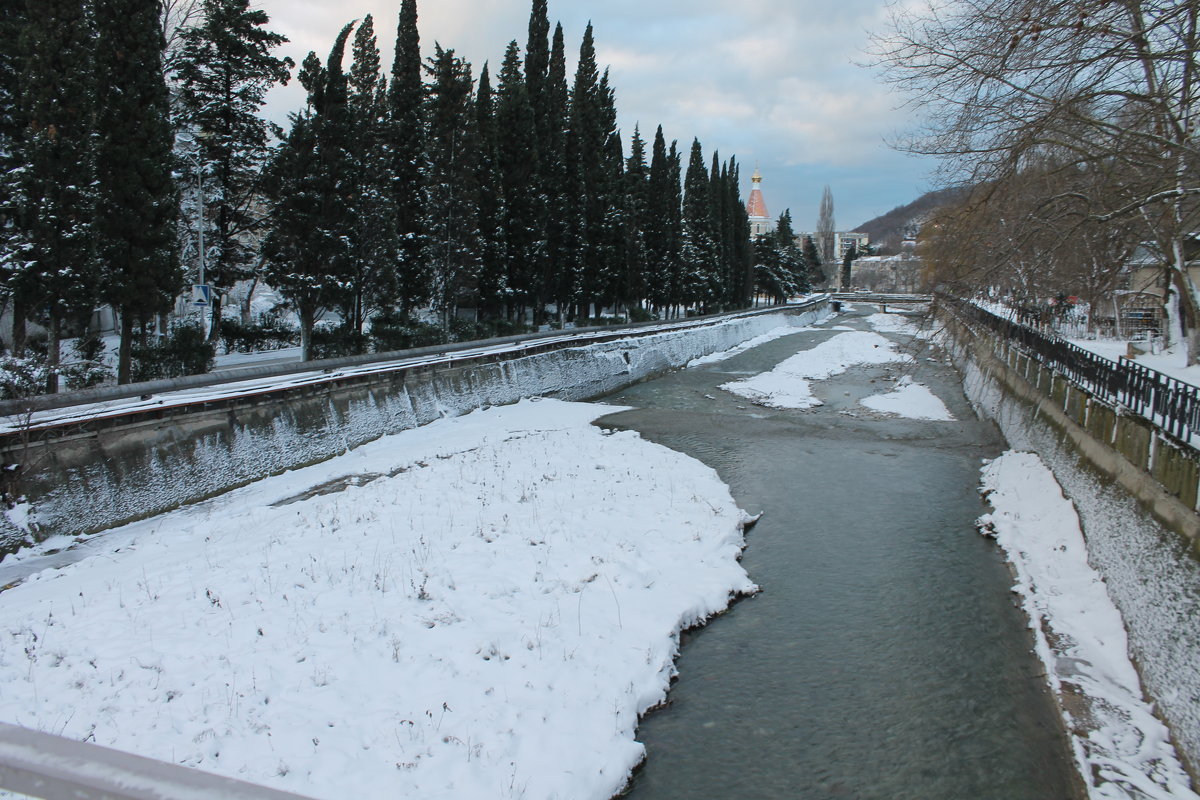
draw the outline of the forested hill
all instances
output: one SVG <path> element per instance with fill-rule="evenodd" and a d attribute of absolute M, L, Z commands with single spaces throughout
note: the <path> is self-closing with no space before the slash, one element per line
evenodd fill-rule
<path fill-rule="evenodd" d="M 967 190 L 962 188 L 951 188 L 928 192 L 912 202 L 896 208 L 856 227 L 852 230 L 868 234 L 872 245 L 882 254 L 895 253 L 901 241 L 908 238 L 914 238 L 920 226 L 936 208 L 960 198 Z"/>

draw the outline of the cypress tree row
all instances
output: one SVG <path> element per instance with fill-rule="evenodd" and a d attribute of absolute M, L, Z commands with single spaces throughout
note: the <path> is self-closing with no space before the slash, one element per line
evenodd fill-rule
<path fill-rule="evenodd" d="M 268 89 L 289 79 L 290 61 L 272 55 L 285 38 L 266 29 L 270 19 L 247 0 L 198 0 L 200 13 L 178 36 L 167 78 L 174 82 L 174 120 L 163 65 L 163 36 L 155 0 L 0 0 L 0 167 L 0 290 L 14 311 L 13 350 L 22 352 L 25 319 L 44 320 L 52 343 L 46 390 L 55 390 L 58 340 L 102 302 L 114 306 L 121 321 L 120 381 L 130 380 L 134 337 L 177 299 L 185 283 L 180 257 L 213 288 L 210 339 L 219 337 L 222 307 L 239 281 L 264 279 L 298 315 L 303 357 L 381 347 L 385 339 L 398 347 L 430 332 L 420 318 L 431 311 L 444 337 L 505 332 L 552 321 L 585 323 L 605 313 L 648 319 L 748 305 L 756 284 L 778 299 L 804 283 L 793 246 L 774 236 L 756 260 L 735 161 L 705 154 L 694 139 L 685 168 L 678 146 L 658 128 L 649 142 L 635 125 L 626 158 L 610 76 L 597 65 L 593 26 L 583 31 L 573 83 L 569 86 L 563 26 L 550 27 L 546 0 L 532 0 L 524 60 L 517 41 L 508 43 L 498 73 L 484 67 L 476 86 L 468 63 L 440 45 L 426 62 L 421 59 L 416 0 L 401 0 L 390 78 L 384 78 L 372 16 L 342 29 L 324 62 L 311 52 L 298 73 L 307 94 L 306 107 L 290 116 L 287 134 L 259 117 Z M 336 309 L 341 329 L 315 337 L 318 319 Z"/>

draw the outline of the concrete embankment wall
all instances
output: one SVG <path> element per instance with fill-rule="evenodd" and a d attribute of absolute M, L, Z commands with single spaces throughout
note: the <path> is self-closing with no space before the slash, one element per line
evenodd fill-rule
<path fill-rule="evenodd" d="M 1050 467 L 1081 518 L 1091 563 L 1103 576 L 1110 595 L 1123 614 L 1128 629 L 1131 653 L 1141 673 L 1146 691 L 1154 698 L 1194 776 L 1200 766 L 1200 632 L 1200 564 L 1195 556 L 1200 519 L 1196 514 L 1196 452 L 1137 417 L 1129 416 L 1094 398 L 983 329 L 967 325 L 943 309 L 939 320 L 949 332 L 953 358 L 962 372 L 967 396 L 982 413 L 996 422 L 1013 450 L 1034 452 Z"/>
<path fill-rule="evenodd" d="M 272 474 L 328 459 L 381 436 L 420 426 L 436 419 L 534 396 L 586 400 L 684 365 L 691 359 L 723 350 L 782 325 L 806 325 L 829 314 L 827 299 L 806 305 L 725 317 L 657 332 L 631 331 L 630 337 L 590 344 L 539 345 L 533 354 L 505 353 L 343 377 L 242 397 L 221 398 L 218 388 L 208 400 L 157 411 L 149 410 L 10 434 L 0 447 L 0 459 L 20 467 L 9 472 L 9 491 L 26 499 L 14 512 L 0 516 L 0 554 L 11 552 L 31 539 L 91 533 L 200 500 Z"/>

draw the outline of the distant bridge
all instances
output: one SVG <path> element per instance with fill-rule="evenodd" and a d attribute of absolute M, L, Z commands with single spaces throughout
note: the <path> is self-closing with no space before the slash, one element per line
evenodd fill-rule
<path fill-rule="evenodd" d="M 831 294 L 833 300 L 844 302 L 859 302 L 889 304 L 916 304 L 932 302 L 933 296 L 929 294 L 878 293 L 874 292 L 836 292 Z"/>

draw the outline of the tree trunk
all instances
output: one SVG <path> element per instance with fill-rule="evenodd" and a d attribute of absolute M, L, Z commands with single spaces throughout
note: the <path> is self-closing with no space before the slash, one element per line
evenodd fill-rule
<path fill-rule="evenodd" d="M 47 393 L 54 394 L 58 393 L 60 356 L 60 342 L 61 324 L 58 314 L 52 310 L 49 317 L 47 348 L 47 365 L 46 388 Z"/>
<path fill-rule="evenodd" d="M 118 384 L 129 384 L 132 379 L 132 358 L 133 316 L 125 310 L 119 310 L 121 326 L 120 339 L 118 353 L 118 367 L 117 376 Z"/>
<path fill-rule="evenodd" d="M 255 274 L 252 279 L 251 284 L 241 304 L 241 322 L 243 326 L 250 326 L 252 323 L 252 313 L 251 306 L 253 294 L 257 286 L 259 276 Z"/>
<path fill-rule="evenodd" d="M 215 344 L 219 340 L 220 334 L 222 307 L 221 296 L 214 290 L 211 294 L 211 314 L 210 329 L 208 333 L 208 341 Z"/>
<path fill-rule="evenodd" d="M 21 358 L 25 356 L 27 337 L 26 308 L 24 301 L 14 298 L 12 311 L 13 315 L 12 328 L 12 352 L 15 357 Z"/>
<path fill-rule="evenodd" d="M 300 308 L 298 311 L 300 325 L 301 343 L 301 361 L 312 361 L 312 335 L 315 318 L 315 312 L 311 309 Z"/>

